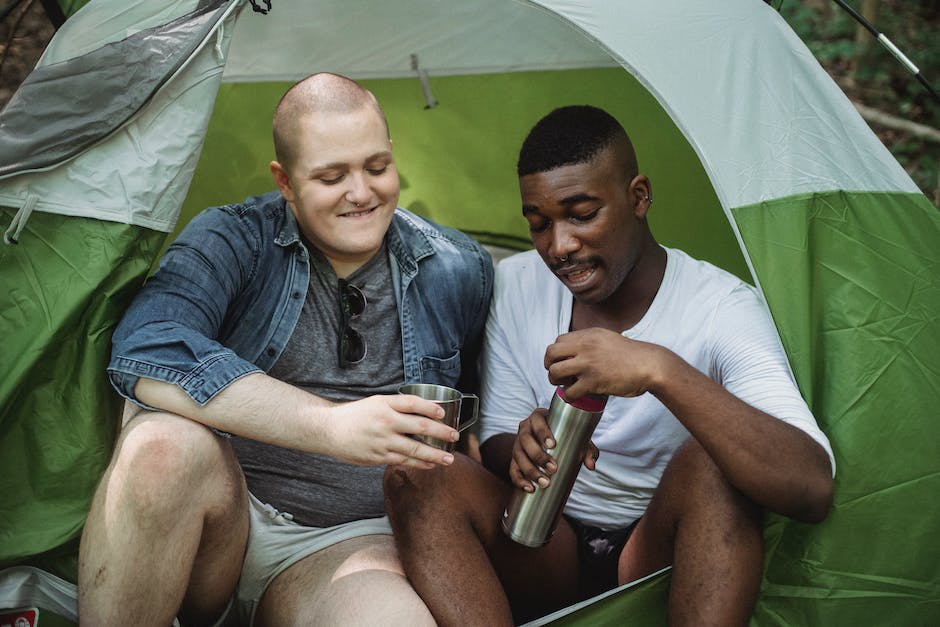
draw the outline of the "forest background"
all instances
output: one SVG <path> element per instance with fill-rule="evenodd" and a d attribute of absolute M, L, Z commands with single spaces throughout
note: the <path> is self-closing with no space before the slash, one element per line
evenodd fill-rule
<path fill-rule="evenodd" d="M 839 4 L 830 0 L 769 0 L 769 4 L 779 11 L 857 108 L 878 136 L 925 194 L 940 208 L 940 95 L 940 0 L 845 0 L 846 4 L 865 18 L 887 37 L 911 60 L 931 89 L 924 86 Z M 0 109 L 8 102 L 16 88 L 36 64 L 63 17 L 59 4 L 54 0 L 0 0 Z M 71 5 L 80 6 L 85 2 L 72 0 Z"/>

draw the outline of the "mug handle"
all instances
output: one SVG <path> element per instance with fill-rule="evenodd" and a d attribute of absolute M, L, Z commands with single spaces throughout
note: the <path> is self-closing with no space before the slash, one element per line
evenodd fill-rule
<path fill-rule="evenodd" d="M 458 426 L 458 432 L 462 432 L 477 422 L 479 410 L 479 399 L 477 395 L 468 393 L 461 393 L 461 403 L 460 418 L 462 419 L 464 414 L 464 402 L 472 398 L 473 405 L 472 418 L 466 422 L 463 419 Z"/>

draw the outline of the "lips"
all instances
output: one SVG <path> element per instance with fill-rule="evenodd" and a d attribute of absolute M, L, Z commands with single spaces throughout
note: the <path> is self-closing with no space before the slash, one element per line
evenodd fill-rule
<path fill-rule="evenodd" d="M 594 275 L 598 265 L 591 263 L 579 263 L 577 264 L 569 264 L 557 267 L 554 270 L 555 274 L 566 284 L 572 287 L 579 287 L 588 283 Z"/>
<path fill-rule="evenodd" d="M 348 218 L 356 218 L 368 215 L 376 210 L 376 206 L 371 208 L 365 209 L 352 212 L 341 213 L 339 217 Z"/>

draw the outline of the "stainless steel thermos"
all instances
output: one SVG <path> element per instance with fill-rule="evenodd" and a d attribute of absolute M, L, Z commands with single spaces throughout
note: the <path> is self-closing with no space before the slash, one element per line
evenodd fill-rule
<path fill-rule="evenodd" d="M 558 466 L 547 489 L 536 486 L 534 493 L 515 488 L 501 519 L 502 528 L 509 538 L 521 544 L 532 547 L 542 546 L 548 542 L 555 529 L 580 468 L 594 430 L 598 424 L 607 401 L 607 396 L 597 395 L 586 395 L 570 402 L 565 399 L 563 386 L 558 386 L 550 405 L 547 421 L 557 445 L 548 451 Z"/>

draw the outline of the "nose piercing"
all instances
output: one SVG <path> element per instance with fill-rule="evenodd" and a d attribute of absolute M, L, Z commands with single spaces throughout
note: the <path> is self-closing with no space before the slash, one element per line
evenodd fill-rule
<path fill-rule="evenodd" d="M 651 205 L 653 201 L 650 196 L 646 196 L 645 199 L 646 202 Z"/>
<path fill-rule="evenodd" d="M 564 255 L 557 258 L 562 262 L 567 262 L 568 258 L 568 255 Z"/>

